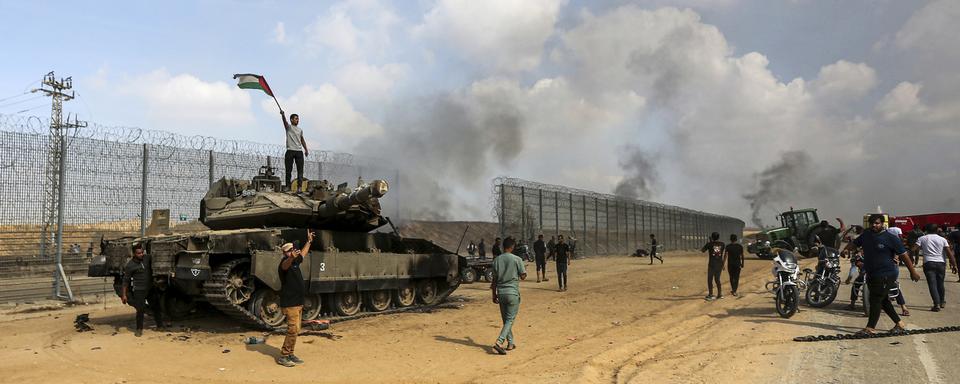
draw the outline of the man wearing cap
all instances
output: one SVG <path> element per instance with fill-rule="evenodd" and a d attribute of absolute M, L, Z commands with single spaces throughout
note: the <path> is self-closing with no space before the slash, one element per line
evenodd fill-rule
<path fill-rule="evenodd" d="M 277 358 L 276 363 L 290 368 L 304 362 L 293 354 L 296 340 L 301 328 L 301 317 L 304 301 L 305 291 L 304 280 L 300 268 L 304 256 L 309 252 L 314 235 L 313 231 L 307 231 L 307 240 L 302 249 L 296 249 L 293 243 L 285 243 L 281 247 L 284 256 L 278 267 L 278 274 L 280 278 L 281 286 L 279 301 L 282 313 L 286 316 L 287 330 L 281 351 L 281 356 Z"/>

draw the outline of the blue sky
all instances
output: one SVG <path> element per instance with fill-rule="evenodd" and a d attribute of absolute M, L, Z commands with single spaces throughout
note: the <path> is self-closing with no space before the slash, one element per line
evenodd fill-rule
<path fill-rule="evenodd" d="M 770 193 L 760 215 L 773 216 L 772 205 L 814 205 L 852 217 L 879 204 L 905 212 L 960 209 L 960 202 L 945 191 L 960 188 L 955 168 L 943 165 L 960 160 L 955 152 L 960 80 L 955 70 L 960 61 L 951 37 L 960 32 L 950 18 L 960 15 L 956 1 L 859 0 L 855 1 L 646 0 L 636 1 L 405 1 L 351 0 L 318 2 L 242 1 L 102 2 L 0 1 L 0 33 L 5 35 L 0 90 L 0 113 L 48 115 L 47 99 L 25 100 L 36 95 L 20 95 L 50 70 L 72 78 L 80 99 L 67 103 L 65 109 L 93 122 L 278 144 L 283 143 L 275 105 L 264 94 L 236 89 L 232 73 L 264 73 L 286 110 L 301 113 L 307 138 L 315 148 L 394 157 L 423 195 L 446 195 L 437 217 L 488 218 L 487 194 L 492 176 L 507 175 L 611 193 L 623 180 L 644 180 L 636 196 L 749 219 L 751 214 L 745 194 Z M 804 151 L 811 158 L 772 190 L 763 191 L 763 171 L 783 162 L 791 151 Z M 931 186 L 923 194 L 891 183 L 869 165 L 886 161 L 893 175 L 915 174 Z M 907 146 L 926 151 L 898 151 L 904 129 L 915 133 Z M 649 162 L 643 169 L 623 165 L 638 152 Z M 896 161 L 877 156 L 878 152 L 901 152 Z"/>

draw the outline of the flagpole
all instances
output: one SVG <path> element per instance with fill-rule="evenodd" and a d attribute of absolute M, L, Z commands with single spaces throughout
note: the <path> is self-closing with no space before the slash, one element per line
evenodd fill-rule
<path fill-rule="evenodd" d="M 278 107 L 278 108 L 281 112 L 283 111 L 282 108 L 277 100 L 275 96 L 271 95 L 275 101 L 275 102 Z"/>

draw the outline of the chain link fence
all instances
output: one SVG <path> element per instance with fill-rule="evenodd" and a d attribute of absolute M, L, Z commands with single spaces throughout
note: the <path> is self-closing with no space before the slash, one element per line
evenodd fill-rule
<path fill-rule="evenodd" d="M 85 275 L 88 260 L 98 252 L 101 238 L 140 235 L 143 224 L 150 224 L 152 209 L 170 209 L 170 225 L 201 228 L 197 223 L 200 201 L 211 183 L 223 177 L 249 179 L 257 174 L 261 166 L 274 166 L 279 177 L 284 177 L 283 146 L 196 136 L 190 136 L 126 127 L 91 126 L 67 131 L 64 156 L 63 233 L 61 250 L 65 270 L 76 275 Z M 51 155 L 48 119 L 15 115 L 0 115 L 0 282 L 15 277 L 52 276 L 57 249 L 44 249 L 43 244 L 55 244 L 56 221 L 52 226 L 45 196 L 53 189 L 47 181 L 48 161 Z M 383 198 L 384 214 L 399 219 L 399 172 L 395 169 L 379 166 L 380 161 L 337 152 L 311 151 L 304 164 L 304 177 L 311 179 L 326 179 L 336 184 L 344 182 L 354 185 L 358 180 L 384 179 L 392 186 L 391 191 Z"/>
<path fill-rule="evenodd" d="M 501 236 L 514 236 L 532 243 L 539 233 L 547 237 L 558 235 L 574 238 L 578 255 L 629 254 L 640 248 L 649 249 L 650 234 L 656 234 L 660 251 L 698 249 L 707 242 L 711 232 L 719 232 L 724 240 L 732 233 L 742 237 L 745 223 L 739 219 L 647 201 L 627 199 L 612 195 L 512 178 L 501 177 L 493 181 L 494 216 L 498 218 Z"/>

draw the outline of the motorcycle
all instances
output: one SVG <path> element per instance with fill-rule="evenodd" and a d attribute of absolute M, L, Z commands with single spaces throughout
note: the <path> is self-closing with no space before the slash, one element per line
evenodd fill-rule
<path fill-rule="evenodd" d="M 805 297 L 807 304 L 816 308 L 822 308 L 827 306 L 833 302 L 837 296 L 840 285 L 840 260 L 839 253 L 836 249 L 828 247 L 820 247 L 818 254 L 819 262 L 816 272 L 808 268 L 804 269 L 805 278 L 804 279 L 807 286 Z"/>
<path fill-rule="evenodd" d="M 772 253 L 776 255 L 773 259 L 774 265 L 772 269 L 772 274 L 776 280 L 770 281 L 766 283 L 766 289 L 775 295 L 775 306 L 779 315 L 784 318 L 789 318 L 797 312 L 799 301 L 799 293 L 801 289 L 805 288 L 805 282 L 799 279 L 799 267 L 795 253 L 782 249 L 774 249 Z"/>

